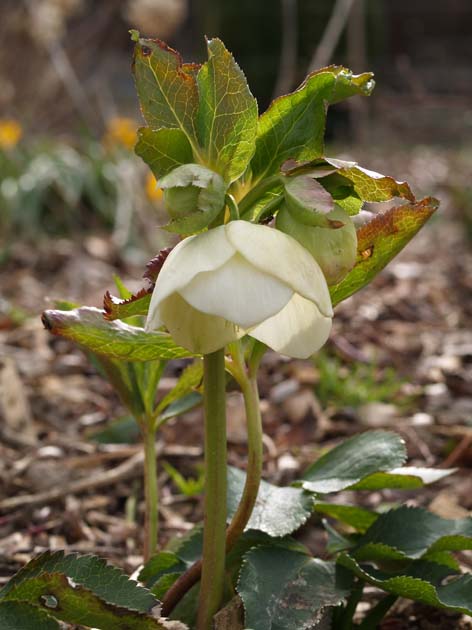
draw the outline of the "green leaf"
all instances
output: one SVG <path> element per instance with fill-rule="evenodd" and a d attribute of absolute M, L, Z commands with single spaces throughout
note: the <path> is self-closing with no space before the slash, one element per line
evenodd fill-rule
<path fill-rule="evenodd" d="M 40 609 L 24 602 L 8 601 L 2 601 L 0 604 L 0 628 L 3 630 L 60 630 L 59 624 Z"/>
<path fill-rule="evenodd" d="M 124 320 L 130 317 L 147 315 L 151 299 L 152 293 L 144 288 L 137 293 L 124 300 L 114 297 L 107 291 L 104 297 L 104 316 L 107 320 L 112 321 L 118 319 Z"/>
<path fill-rule="evenodd" d="M 328 503 L 316 502 L 314 506 L 315 512 L 326 515 L 350 526 L 357 530 L 359 532 L 364 533 L 375 521 L 378 517 L 378 514 L 369 510 L 355 506 L 349 505 L 343 505 Z"/>
<path fill-rule="evenodd" d="M 336 168 L 335 174 L 329 174 L 320 181 L 326 189 L 336 198 L 336 191 L 344 187 L 351 188 L 353 192 L 363 201 L 368 202 L 384 202 L 389 201 L 396 197 L 403 198 L 413 203 L 416 201 L 415 197 L 408 183 L 396 181 L 395 179 L 364 168 L 353 162 L 348 162 L 331 158 L 324 158 L 324 159 L 314 163 L 314 167 L 327 164 Z"/>
<path fill-rule="evenodd" d="M 294 92 L 276 99 L 259 119 L 255 153 L 251 163 L 253 178 L 255 182 L 279 171 L 282 164 L 288 159 L 301 160 L 311 160 L 323 156 L 327 104 L 358 94 L 369 95 L 373 88 L 372 74 L 368 73 L 355 76 L 348 69 L 332 66 L 317 71 L 309 75 L 302 85 Z"/>
<path fill-rule="evenodd" d="M 114 604 L 108 602 L 90 590 L 80 585 L 75 585 L 62 573 L 41 573 L 40 575 L 26 579 L 13 588 L 7 595 L 9 600 L 25 602 L 34 602 L 36 606 L 65 622 L 99 628 L 103 630 L 114 630 L 118 627 L 134 630 L 164 630 L 164 626 L 156 619 L 144 613 Z"/>
<path fill-rule="evenodd" d="M 173 552 L 164 550 L 155 555 L 148 561 L 140 572 L 138 578 L 140 582 L 144 583 L 147 588 L 151 588 L 163 575 L 176 572 L 182 572 L 187 568 L 187 564 Z"/>
<path fill-rule="evenodd" d="M 115 359 L 130 361 L 149 361 L 165 359 L 167 360 L 192 356 L 190 352 L 176 345 L 168 333 L 158 332 L 147 332 L 143 329 L 125 324 L 120 321 L 110 322 L 104 319 L 104 311 L 90 307 L 83 307 L 70 311 L 47 310 L 43 313 L 42 320 L 45 327 L 53 334 L 67 338 L 98 354 L 102 354 Z"/>
<path fill-rule="evenodd" d="M 203 65 L 198 74 L 197 80 L 200 93 L 200 106 L 198 114 L 198 126 L 200 141 L 205 150 L 209 166 L 221 174 L 225 181 L 229 183 L 237 179 L 242 175 L 254 153 L 258 114 L 257 102 L 249 90 L 245 76 L 221 40 L 215 38 L 208 41 L 208 62 Z"/>
<path fill-rule="evenodd" d="M 135 418 L 132 416 L 124 416 L 108 424 L 105 428 L 90 435 L 89 439 L 100 444 L 133 444 L 139 441 L 141 433 Z"/>
<path fill-rule="evenodd" d="M 346 572 L 338 569 L 334 563 L 322 561 L 301 553 L 271 546 L 253 549 L 245 555 L 237 586 L 237 590 L 244 604 L 245 612 L 245 627 L 260 630 L 300 630 L 313 628 L 320 619 L 324 608 L 339 605 L 349 594 L 351 580 Z"/>
<path fill-rule="evenodd" d="M 138 141 L 135 148 L 135 152 L 151 169 L 157 179 L 161 178 L 177 167 L 193 161 L 193 156 L 192 149 L 186 136 L 182 130 L 173 128 L 171 129 L 164 128 L 156 130 L 145 127 L 138 130 Z"/>
<path fill-rule="evenodd" d="M 409 558 L 418 558 L 427 552 L 472 549 L 472 518 L 452 520 L 442 518 L 421 508 L 403 506 L 382 514 L 359 540 L 354 555 L 366 559 L 371 557 L 369 550 L 372 545 L 378 544 L 387 546 Z"/>
<path fill-rule="evenodd" d="M 57 552 L 46 552 L 33 559 L 14 576 L 0 592 L 0 600 L 4 598 L 10 598 L 11 591 L 25 581 L 32 579 L 44 573 L 53 574 L 62 574 L 72 579 L 74 583 L 84 586 L 109 603 L 143 612 L 150 610 L 156 603 L 154 597 L 146 590 L 130 579 L 119 569 L 108 564 L 102 559 L 95 556 L 80 556 L 76 554 L 65 555 L 61 550 Z"/>
<path fill-rule="evenodd" d="M 172 418 L 181 415 L 203 403 L 203 396 L 198 392 L 192 392 L 189 394 L 185 395 L 172 403 L 159 415 L 159 424 L 160 424 Z"/>
<path fill-rule="evenodd" d="M 300 488 L 280 487 L 261 481 L 256 503 L 246 528 L 248 530 L 252 529 L 262 531 L 273 537 L 280 537 L 290 534 L 304 524 L 311 514 L 313 509 L 313 496 Z M 228 467 L 228 492 L 227 499 L 229 520 L 235 513 L 242 495 L 246 476 L 244 472 L 232 467 Z"/>
<path fill-rule="evenodd" d="M 140 38 L 135 47 L 133 66 L 135 81 L 142 112 L 145 119 L 150 128 L 154 130 L 167 129 L 176 129 L 181 131 L 186 137 L 193 150 L 195 158 L 199 152 L 196 129 L 196 120 L 199 104 L 199 97 L 194 67 L 182 64 L 182 60 L 179 54 L 161 41 Z"/>
<path fill-rule="evenodd" d="M 455 578 L 443 585 L 439 583 L 452 572 L 448 568 L 437 564 L 423 561 L 413 563 L 405 574 L 393 575 L 380 572 L 366 565 L 361 567 L 353 557 L 343 553 L 338 560 L 341 565 L 349 569 L 362 580 L 387 592 L 432 606 L 471 615 L 472 611 L 472 575 L 468 574 Z"/>
<path fill-rule="evenodd" d="M 173 389 L 160 401 L 156 409 L 156 413 L 160 414 L 163 411 L 171 404 L 192 392 L 200 386 L 202 385 L 203 377 L 203 363 L 201 359 L 197 359 L 184 369 Z"/>
<path fill-rule="evenodd" d="M 455 472 L 455 469 L 434 469 L 411 467 L 406 466 L 386 472 L 380 472 L 369 475 L 352 486 L 348 489 L 355 490 L 377 490 L 389 488 L 394 489 L 402 489 L 406 490 L 419 488 L 426 484 L 433 483 Z"/>
<path fill-rule="evenodd" d="M 358 243 L 358 255 L 355 267 L 340 283 L 329 288 L 333 305 L 337 304 L 367 285 L 403 248 L 427 221 L 438 207 L 438 201 L 432 198 L 426 198 L 419 202 L 395 207 L 381 214 L 376 215 L 370 222 L 364 225 L 357 231 Z"/>
<path fill-rule="evenodd" d="M 335 492 L 345 489 L 377 471 L 387 471 L 402 465 L 406 458 L 405 444 L 401 437 L 394 433 L 385 431 L 369 431 L 348 439 L 321 457 L 311 466 L 306 470 L 300 482 L 305 489 L 312 492 L 323 493 Z"/>

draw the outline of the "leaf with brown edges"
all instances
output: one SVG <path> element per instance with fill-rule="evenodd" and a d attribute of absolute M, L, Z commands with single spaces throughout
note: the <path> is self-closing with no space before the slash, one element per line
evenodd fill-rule
<path fill-rule="evenodd" d="M 394 207 L 383 213 L 377 215 L 369 222 L 357 230 L 358 244 L 358 254 L 356 264 L 350 273 L 337 285 L 330 287 L 330 292 L 333 305 L 337 304 L 367 285 L 405 246 L 433 214 L 440 203 L 436 199 L 429 197 L 415 203 Z"/>
<path fill-rule="evenodd" d="M 109 321 L 120 319 L 124 320 L 130 317 L 139 316 L 146 316 L 150 305 L 152 290 L 144 288 L 129 298 L 123 300 L 112 295 L 107 291 L 104 296 L 103 306 L 104 308 L 104 318 Z"/>
<path fill-rule="evenodd" d="M 120 321 L 111 322 L 104 319 L 104 311 L 90 307 L 83 307 L 69 311 L 48 310 L 43 313 L 42 320 L 45 327 L 53 334 L 67 338 L 98 354 L 102 354 L 110 358 L 131 361 L 138 361 L 169 360 L 194 356 L 190 351 L 176 345 L 169 334 L 157 331 L 153 332 L 147 332 L 142 328 L 128 325 Z"/>

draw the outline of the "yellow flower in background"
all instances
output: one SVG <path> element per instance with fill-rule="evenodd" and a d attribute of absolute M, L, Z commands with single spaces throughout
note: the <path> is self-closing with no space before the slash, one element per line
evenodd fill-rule
<path fill-rule="evenodd" d="M 135 120 L 125 117 L 115 117 L 108 120 L 107 128 L 104 137 L 104 144 L 111 146 L 121 145 L 129 149 L 133 149 L 137 141 L 137 124 Z"/>
<path fill-rule="evenodd" d="M 156 178 L 150 171 L 146 178 L 146 183 L 145 187 L 147 196 L 150 200 L 154 201 L 158 201 L 162 200 L 163 196 L 163 190 L 158 187 Z"/>
<path fill-rule="evenodd" d="M 4 149 L 8 149 L 12 148 L 17 145 L 23 133 L 21 125 L 16 121 L 12 119 L 0 119 L 0 148 Z"/>

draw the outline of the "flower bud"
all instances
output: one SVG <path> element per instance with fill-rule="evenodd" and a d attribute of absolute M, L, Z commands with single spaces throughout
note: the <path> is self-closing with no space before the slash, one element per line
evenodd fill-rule
<path fill-rule="evenodd" d="M 172 220 L 166 227 L 167 231 L 177 232 L 183 234 L 189 234 L 201 231 L 209 226 L 223 208 L 225 204 L 226 186 L 221 176 L 207 168 L 197 164 L 185 164 L 175 169 L 159 180 L 158 185 L 164 192 L 164 204 Z"/>
<path fill-rule="evenodd" d="M 338 284 L 354 266 L 357 255 L 357 237 L 354 224 L 350 216 L 339 206 L 335 205 L 333 210 L 325 215 L 331 225 L 342 224 L 340 228 L 320 227 L 310 226 L 297 220 L 290 211 L 285 203 L 277 213 L 276 227 L 294 238 L 309 251 L 321 268 L 326 278 L 328 285 Z"/>

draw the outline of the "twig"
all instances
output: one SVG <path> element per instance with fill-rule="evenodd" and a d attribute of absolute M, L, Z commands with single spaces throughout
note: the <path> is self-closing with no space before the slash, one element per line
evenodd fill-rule
<path fill-rule="evenodd" d="M 63 487 L 36 494 L 22 495 L 14 497 L 10 497 L 0 501 L 0 510 L 8 510 L 52 502 L 62 498 L 70 494 L 78 494 L 93 489 L 110 485 L 129 477 L 140 471 L 144 460 L 144 454 L 140 451 L 115 468 L 103 472 L 93 477 L 73 482 Z"/>

